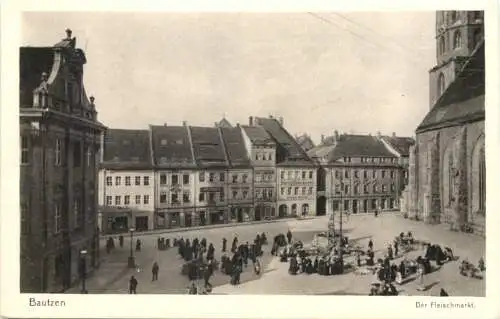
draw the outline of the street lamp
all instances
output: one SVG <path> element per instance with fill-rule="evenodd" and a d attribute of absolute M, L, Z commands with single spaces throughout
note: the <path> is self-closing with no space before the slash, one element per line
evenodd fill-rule
<path fill-rule="evenodd" d="M 80 274 L 82 282 L 82 286 L 81 291 L 82 294 L 86 294 L 88 293 L 86 289 L 86 260 L 87 250 L 84 249 L 80 251 Z"/>
<path fill-rule="evenodd" d="M 135 230 L 134 228 L 130 228 L 129 230 L 130 234 L 130 255 L 128 258 L 128 267 L 130 268 L 134 268 L 136 267 L 134 254 L 133 253 L 133 234 Z"/>

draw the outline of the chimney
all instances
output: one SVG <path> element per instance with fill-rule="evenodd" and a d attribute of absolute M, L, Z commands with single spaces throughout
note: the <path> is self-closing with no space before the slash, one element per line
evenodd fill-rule
<path fill-rule="evenodd" d="M 67 36 L 66 38 L 67 40 L 71 40 L 72 32 L 72 30 L 68 28 L 65 30 Z"/>
<path fill-rule="evenodd" d="M 282 127 L 284 125 L 284 121 L 282 116 L 281 115 L 278 119 L 279 122 Z"/>
<path fill-rule="evenodd" d="M 392 134 L 392 137 L 396 137 L 396 133 L 394 131 Z"/>
<path fill-rule="evenodd" d="M 187 126 L 187 121 L 183 121 L 182 124 L 183 126 Z"/>
<path fill-rule="evenodd" d="M 249 126 L 253 126 L 254 124 L 254 119 L 251 115 L 249 118 Z"/>
<path fill-rule="evenodd" d="M 380 138 L 381 138 L 381 132 L 379 131 L 377 131 L 377 137 Z"/>
<path fill-rule="evenodd" d="M 324 142 L 325 137 L 324 134 L 321 134 L 321 143 L 325 143 Z"/>

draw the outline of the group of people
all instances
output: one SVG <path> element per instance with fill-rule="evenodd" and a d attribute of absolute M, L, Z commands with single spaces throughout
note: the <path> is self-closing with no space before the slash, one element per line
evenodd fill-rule
<path fill-rule="evenodd" d="M 106 241 L 106 251 L 108 255 L 114 248 L 115 250 L 115 239 L 112 237 L 108 237 L 108 238 Z M 141 251 L 142 243 L 140 239 L 138 239 L 136 240 L 135 249 L 137 251 Z M 120 235 L 118 238 L 120 248 L 123 248 L 124 244 L 124 239 L 123 235 Z"/>

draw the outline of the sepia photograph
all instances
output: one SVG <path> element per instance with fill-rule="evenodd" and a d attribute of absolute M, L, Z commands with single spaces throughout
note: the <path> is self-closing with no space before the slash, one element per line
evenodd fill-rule
<path fill-rule="evenodd" d="M 498 66 L 489 63 L 496 56 L 498 24 L 484 6 L 392 10 L 369 7 L 352 10 L 303 8 L 297 11 L 207 11 L 101 10 L 60 8 L 17 12 L 18 29 L 2 30 L 2 46 L 17 52 L 10 64 L 2 57 L 2 103 L 11 95 L 9 110 L 15 114 L 2 122 L 2 157 L 2 187 L 2 216 L 3 277 L 18 294 L 8 303 L 6 285 L 2 285 L 2 307 L 23 316 L 50 317 L 94 315 L 133 316 L 193 318 L 204 316 L 227 318 L 264 314 L 270 318 L 321 317 L 337 308 L 337 316 L 349 313 L 347 308 L 389 307 L 391 302 L 405 302 L 410 315 L 467 318 L 484 310 L 494 288 L 487 284 L 487 262 L 491 284 L 497 266 L 486 240 L 495 235 L 487 216 L 486 165 L 490 174 L 488 209 L 498 210 L 491 181 L 496 174 L 498 90 L 487 85 L 498 85 Z M 306 307 L 289 316 L 278 309 L 292 305 L 288 312 Z M 391 316 L 408 312 L 393 309 Z"/>
<path fill-rule="evenodd" d="M 484 12 L 478 11 L 397 12 L 397 13 L 323 12 L 254 14 L 250 13 L 24 13 L 20 54 L 20 197 L 21 227 L 20 284 L 22 293 L 111 294 L 255 294 L 485 296 L 485 216 L 486 212 Z"/>

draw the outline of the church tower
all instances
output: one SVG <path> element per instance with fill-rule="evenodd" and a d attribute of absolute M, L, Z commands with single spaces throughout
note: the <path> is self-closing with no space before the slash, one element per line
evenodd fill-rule
<path fill-rule="evenodd" d="M 464 64 L 471 55 L 484 36 L 484 11 L 438 11 L 436 15 L 436 45 L 437 65 L 429 71 L 430 75 L 430 108 L 432 109 L 436 102 L 446 89 L 455 79 Z"/>

